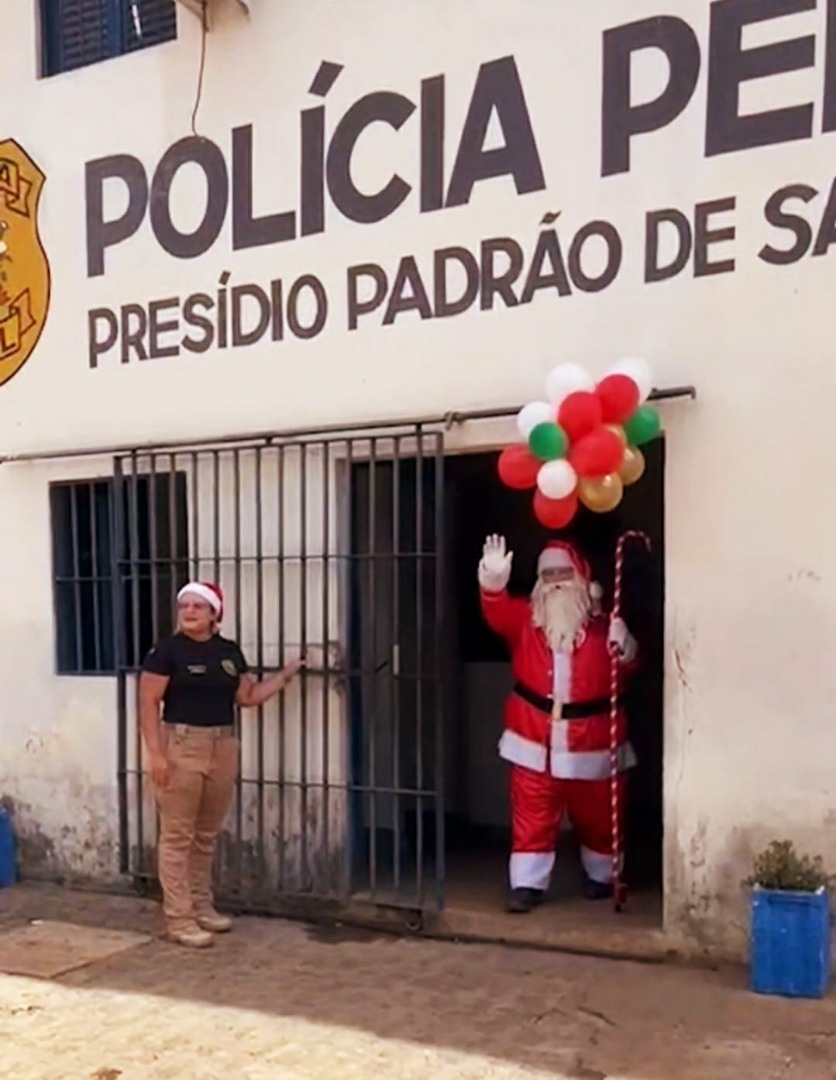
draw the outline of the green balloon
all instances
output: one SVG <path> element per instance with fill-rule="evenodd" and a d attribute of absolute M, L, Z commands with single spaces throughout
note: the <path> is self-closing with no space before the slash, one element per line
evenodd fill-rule
<path fill-rule="evenodd" d="M 533 455 L 543 461 L 555 460 L 564 456 L 568 447 L 568 441 L 561 427 L 555 423 L 549 422 L 544 422 L 535 426 L 532 430 L 529 437 L 529 447 Z"/>
<path fill-rule="evenodd" d="M 650 441 L 658 436 L 661 430 L 661 422 L 657 411 L 649 405 L 643 405 L 636 410 L 624 424 L 625 433 L 629 444 L 633 446 L 640 446 Z"/>

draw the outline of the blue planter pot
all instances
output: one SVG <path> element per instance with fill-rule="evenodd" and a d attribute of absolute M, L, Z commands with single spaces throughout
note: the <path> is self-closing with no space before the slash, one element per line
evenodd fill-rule
<path fill-rule="evenodd" d="M 821 998 L 827 993 L 830 980 L 831 964 L 830 897 L 826 890 L 813 893 L 778 891 L 755 888 L 751 896 L 751 989 L 758 993 L 790 997 Z"/>
<path fill-rule="evenodd" d="M 7 811 L 0 809 L 0 888 L 12 885 L 17 881 L 16 866 L 16 858 L 14 836 L 11 817 Z"/>

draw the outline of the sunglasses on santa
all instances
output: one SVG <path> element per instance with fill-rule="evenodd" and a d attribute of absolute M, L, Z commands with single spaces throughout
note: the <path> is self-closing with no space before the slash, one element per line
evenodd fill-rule
<path fill-rule="evenodd" d="M 551 567 L 543 569 L 539 575 L 542 582 L 546 584 L 558 584 L 569 583 L 574 579 L 575 573 L 574 569 L 570 567 Z"/>

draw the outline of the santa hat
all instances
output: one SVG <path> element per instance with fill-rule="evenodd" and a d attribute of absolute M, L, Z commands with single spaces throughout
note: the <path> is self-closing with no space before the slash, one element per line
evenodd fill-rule
<path fill-rule="evenodd" d="M 196 595 L 210 605 L 214 612 L 218 623 L 222 621 L 223 609 L 223 594 L 221 588 L 214 583 L 193 581 L 188 583 L 180 589 L 177 595 L 178 603 L 186 594 Z"/>
<path fill-rule="evenodd" d="M 571 543 L 561 540 L 555 540 L 549 542 L 539 556 L 537 567 L 538 576 L 548 569 L 571 569 L 588 584 L 590 596 L 595 601 L 599 601 L 604 593 L 599 583 L 591 580 L 591 571 L 589 563 Z"/>

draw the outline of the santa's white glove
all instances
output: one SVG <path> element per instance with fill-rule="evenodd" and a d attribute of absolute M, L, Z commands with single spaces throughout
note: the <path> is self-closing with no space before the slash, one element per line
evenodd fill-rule
<path fill-rule="evenodd" d="M 610 621 L 608 640 L 609 644 L 614 647 L 620 658 L 626 663 L 631 663 L 636 657 L 639 648 L 636 640 L 629 631 L 623 619 L 619 617 L 613 617 Z"/>
<path fill-rule="evenodd" d="M 487 536 L 483 549 L 483 554 L 478 569 L 478 579 L 480 587 L 487 592 L 501 592 L 506 588 L 510 579 L 513 556 L 513 552 L 506 552 L 506 542 L 504 537 L 496 535 Z"/>

